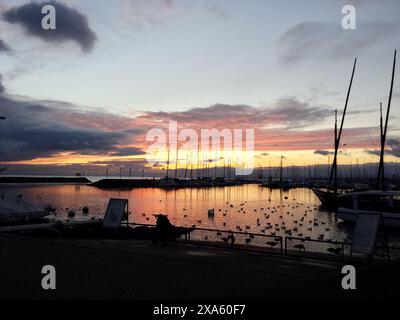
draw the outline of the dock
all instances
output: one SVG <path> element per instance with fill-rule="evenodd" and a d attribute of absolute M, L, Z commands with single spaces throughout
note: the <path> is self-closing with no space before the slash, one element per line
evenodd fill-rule
<path fill-rule="evenodd" d="M 60 183 L 82 184 L 86 184 L 91 183 L 91 181 L 85 177 L 33 177 L 11 176 L 3 176 L 1 177 L 0 178 L 0 184 L 15 183 L 21 183 L 19 184 L 26 183 L 55 183 L 62 184 Z"/>
<path fill-rule="evenodd" d="M 183 179 L 167 178 L 157 179 L 153 178 L 135 179 L 123 179 L 109 178 L 99 180 L 90 184 L 92 186 L 103 189 L 122 189 L 145 188 L 177 189 L 182 188 L 204 188 L 221 187 L 248 184 L 257 184 L 261 182 L 256 179 L 231 179 L 227 180 L 223 179 Z"/>

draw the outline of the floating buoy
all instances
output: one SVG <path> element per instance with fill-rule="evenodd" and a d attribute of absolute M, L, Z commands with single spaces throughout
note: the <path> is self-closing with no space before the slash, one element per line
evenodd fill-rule
<path fill-rule="evenodd" d="M 70 217 L 75 217 L 75 211 L 73 210 L 68 211 L 68 215 L 67 213 L 68 217 L 72 218 Z"/>

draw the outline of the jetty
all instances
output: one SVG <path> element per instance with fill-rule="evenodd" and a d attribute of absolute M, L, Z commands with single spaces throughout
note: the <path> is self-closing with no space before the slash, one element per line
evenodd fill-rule
<path fill-rule="evenodd" d="M 158 188 L 167 189 L 190 188 L 202 188 L 221 187 L 238 185 L 249 184 L 257 184 L 261 182 L 257 179 L 226 179 L 220 178 L 188 179 L 168 178 L 154 179 L 156 178 L 144 179 L 119 179 L 111 178 L 109 179 L 103 179 L 89 184 L 92 186 L 103 189 L 122 189 L 145 188 Z"/>
<path fill-rule="evenodd" d="M 53 183 L 57 183 L 64 184 L 62 183 L 84 184 L 91 183 L 91 181 L 85 177 L 50 177 L 52 176 L 46 177 L 38 177 L 18 176 L 4 176 L 0 177 L 0 183 Z"/>
<path fill-rule="evenodd" d="M 143 188 L 154 188 L 156 185 L 156 180 L 154 179 L 117 179 L 111 178 L 109 179 L 102 179 L 94 182 L 90 184 L 92 186 L 103 189 L 122 189 Z"/>

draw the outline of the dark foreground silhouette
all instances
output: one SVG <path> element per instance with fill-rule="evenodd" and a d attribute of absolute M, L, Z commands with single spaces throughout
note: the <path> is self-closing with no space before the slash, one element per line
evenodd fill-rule
<path fill-rule="evenodd" d="M 171 223 L 166 215 L 160 214 L 156 215 L 157 220 L 156 225 L 156 233 L 153 239 L 153 243 L 156 244 L 160 241 L 164 245 L 171 242 L 176 243 L 176 240 L 182 236 L 188 234 L 194 230 L 194 228 L 177 227 L 172 224 Z"/>

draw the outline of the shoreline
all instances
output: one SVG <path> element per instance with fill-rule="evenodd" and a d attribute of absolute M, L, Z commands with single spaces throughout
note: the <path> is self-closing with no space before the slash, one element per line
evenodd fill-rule
<path fill-rule="evenodd" d="M 86 184 L 91 183 L 91 181 L 85 177 L 35 177 L 13 176 L 1 176 L 0 179 L 0 184 L 15 183 L 15 184 L 32 183 L 69 183 Z"/>

